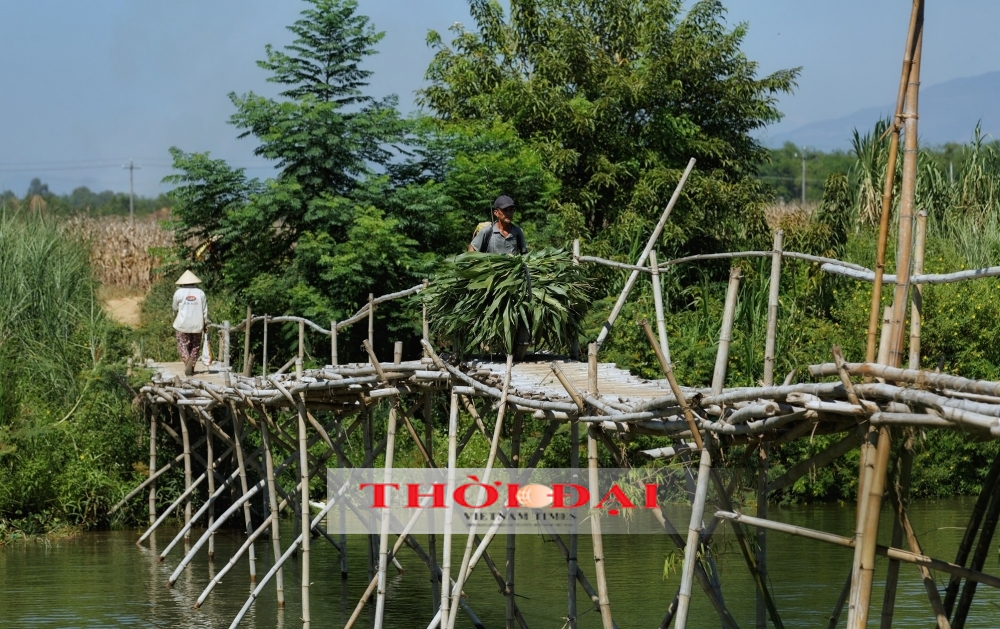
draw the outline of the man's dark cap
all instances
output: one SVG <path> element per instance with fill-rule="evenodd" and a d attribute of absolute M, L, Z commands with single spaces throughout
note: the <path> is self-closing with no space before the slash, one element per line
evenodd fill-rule
<path fill-rule="evenodd" d="M 494 201 L 493 208 L 496 209 L 502 209 L 510 207 L 514 207 L 514 202 L 512 198 L 505 195 L 501 195 Z"/>

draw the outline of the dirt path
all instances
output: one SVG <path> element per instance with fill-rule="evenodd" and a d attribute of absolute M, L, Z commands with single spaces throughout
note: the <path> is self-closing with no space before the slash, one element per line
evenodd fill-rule
<path fill-rule="evenodd" d="M 108 315 L 120 323 L 133 327 L 137 327 L 140 323 L 140 307 L 145 295 L 138 295 L 134 296 L 127 296 L 109 299 L 105 300 L 105 309 Z"/>

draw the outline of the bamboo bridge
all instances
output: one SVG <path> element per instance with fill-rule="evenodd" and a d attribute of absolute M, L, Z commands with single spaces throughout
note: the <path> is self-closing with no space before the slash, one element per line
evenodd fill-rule
<path fill-rule="evenodd" d="M 768 588 L 767 533 L 794 535 L 852 550 L 854 562 L 827 627 L 834 629 L 845 612 L 848 629 L 868 627 L 876 556 L 889 558 L 880 626 L 891 627 L 897 580 L 902 563 L 920 572 L 938 628 L 964 628 L 978 586 L 1000 588 L 1000 577 L 983 572 L 1000 515 L 1000 455 L 991 464 L 953 561 L 925 555 L 909 516 L 909 486 L 917 431 L 952 430 L 986 441 L 1000 436 L 1000 382 L 979 381 L 920 369 L 921 295 L 925 285 L 1000 276 L 1000 266 L 936 276 L 922 273 L 927 213 L 915 211 L 918 88 L 924 0 L 914 0 L 890 144 L 875 269 L 783 249 L 783 232 L 775 231 L 772 250 L 701 255 L 658 263 L 654 248 L 695 162 L 692 158 L 636 263 L 630 264 L 581 255 L 579 242 L 574 243 L 574 261 L 628 270 L 628 281 L 585 359 L 537 355 L 525 362 L 453 361 L 434 350 L 424 312 L 421 356 L 404 360 L 399 341 L 391 359 L 374 353 L 375 306 L 418 293 L 425 285 L 375 298 L 345 321 L 319 324 L 300 317 L 247 316 L 241 323 L 217 325 L 221 359 L 207 372 L 184 377 L 179 364 L 151 364 L 155 376 L 139 392 L 150 419 L 150 476 L 113 509 L 147 491 L 150 523 L 139 544 L 169 517 L 183 512 L 183 527 L 159 555 L 165 560 L 182 539 L 188 540 L 167 585 L 214 553 L 213 534 L 232 519 L 242 517 L 247 539 L 192 604 L 200 607 L 216 585 L 245 559 L 253 590 L 231 626 L 236 628 L 263 588 L 275 587 L 279 606 L 285 603 L 282 568 L 292 554 L 300 555 L 302 621 L 310 624 L 310 555 L 313 536 L 340 552 L 342 578 L 347 578 L 346 540 L 327 531 L 323 523 L 334 508 L 355 509 L 340 488 L 318 503 L 302 489 L 328 466 L 369 468 L 382 457 L 386 482 L 392 477 L 396 444 L 409 439 L 428 467 L 434 467 L 434 427 L 447 428 L 449 482 L 453 482 L 457 456 L 477 433 L 490 442 L 484 478 L 496 463 L 511 469 L 535 468 L 558 431 L 568 432 L 572 470 L 581 470 L 580 451 L 586 440 L 586 470 L 593 490 L 602 449 L 623 468 L 622 444 L 641 434 L 663 438 L 663 446 L 643 451 L 652 460 L 678 462 L 690 475 L 692 513 L 686 531 L 653 508 L 667 543 L 684 552 L 680 586 L 664 600 L 662 627 L 686 627 L 695 582 L 727 629 L 739 627 L 725 602 L 717 575 L 709 578 L 718 526 L 728 524 L 757 591 L 756 628 L 782 627 L 781 602 Z M 730 274 L 711 387 L 681 387 L 672 372 L 659 273 L 673 264 L 756 257 L 771 258 L 763 386 L 731 388 L 725 386 L 741 273 L 737 266 Z M 509 542 L 500 563 L 489 553 L 500 526 L 495 520 L 479 535 L 470 530 L 465 550 L 454 549 L 447 516 L 443 539 L 429 534 L 425 550 L 405 525 L 382 516 L 379 536 L 369 535 L 367 588 L 344 629 L 353 626 L 365 605 L 374 605 L 374 627 L 382 629 L 387 597 L 386 575 L 404 544 L 420 557 L 431 575 L 433 615 L 428 614 L 427 628 L 452 629 L 460 612 L 482 628 L 474 609 L 503 604 L 507 629 L 526 629 L 514 585 L 515 546 Z M 796 382 L 794 371 L 776 384 L 774 370 L 783 259 L 805 260 L 823 271 L 874 284 L 865 360 L 848 363 L 837 347 L 831 348 L 832 362 L 808 366 L 808 377 Z M 768 496 L 857 449 L 860 457 L 855 525 L 852 536 L 792 526 L 768 517 Z M 601 521 L 607 514 L 592 504 L 588 519 L 594 559 L 592 575 L 577 558 L 578 535 L 550 534 L 564 557 L 569 593 L 565 626 L 576 628 L 576 587 L 581 588 L 606 629 L 628 625 L 629 610 L 609 599 L 606 573 L 623 567 L 605 564 Z M 664 377 L 646 381 L 597 358 L 636 282 L 645 275 L 652 281 L 657 327 L 641 322 Z M 756 512 L 743 513 L 737 483 L 724 480 L 723 452 L 740 445 L 747 461 L 756 461 Z M 773 448 L 818 434 L 838 436 L 829 447 L 776 476 L 767 472 Z M 275 370 L 268 362 L 268 325 L 298 324 L 299 354 Z M 899 205 L 896 276 L 884 274 L 897 155 L 903 129 L 905 139 Z M 339 363 L 338 331 L 367 319 L 366 363 Z M 163 511 L 156 512 L 156 479 L 173 466 L 183 466 L 185 491 Z M 469 600 L 462 587 L 479 562 L 485 563 L 501 594 L 496 600 Z M 305 334 L 329 336 L 331 361 L 321 368 L 304 369 Z M 531 452 L 521 452 L 523 419 L 529 416 L 546 427 Z M 257 574 L 253 544 L 263 537 L 269 541 L 275 560 L 266 574 Z M 182 453 L 164 464 L 157 457 L 158 430 L 181 445 Z M 263 326 L 264 353 L 258 369 L 250 355 L 251 326 Z M 893 517 L 890 545 L 878 544 L 880 517 L 886 501 Z M 285 510 L 296 519 L 297 538 L 282 540 L 278 521 Z M 356 432 L 362 436 L 364 457 L 349 458 L 343 444 Z M 232 339 L 243 333 L 243 368 L 230 365 Z M 266 495 L 267 515 L 254 519 L 249 499 Z M 298 485 L 291 490 L 274 481 L 285 470 L 295 470 Z M 882 311 L 882 286 L 893 286 L 893 304 Z M 201 490 L 209 496 L 195 513 L 192 498 Z M 905 345 L 909 346 L 909 368 L 902 368 Z M 202 533 L 190 543 L 196 522 Z M 459 418 L 472 418 L 461 432 Z"/>
<path fill-rule="evenodd" d="M 658 335 L 646 321 L 641 324 L 660 362 L 665 378 L 650 381 L 598 360 L 599 344 L 589 344 L 586 360 L 535 356 L 524 362 L 451 361 L 439 355 L 429 341 L 425 315 L 422 357 L 403 361 L 401 342 L 391 359 L 382 360 L 372 351 L 374 306 L 418 293 L 424 285 L 375 299 L 350 318 L 324 327 L 301 317 L 252 316 L 235 325 L 217 324 L 221 358 L 207 371 L 185 378 L 181 363 L 150 364 L 155 375 L 140 393 L 150 413 L 150 476 L 115 508 L 148 490 L 150 526 L 140 544 L 166 519 L 183 511 L 184 526 L 159 555 L 164 560 L 200 521 L 200 535 L 176 564 L 169 585 L 203 553 L 213 557 L 213 535 L 232 518 L 242 517 L 247 539 L 192 604 L 201 606 L 215 586 L 246 557 L 254 590 L 231 625 L 235 628 L 264 587 L 275 587 L 283 604 L 282 566 L 292 554 L 300 553 L 302 620 L 310 622 L 309 556 L 312 534 L 282 541 L 277 521 L 285 510 L 340 551 L 343 577 L 347 577 L 346 542 L 324 529 L 325 519 L 342 501 L 315 502 L 301 497 L 301 489 L 327 466 L 368 467 L 384 456 L 386 478 L 391 477 L 397 440 L 409 439 L 429 466 L 433 466 L 433 428 L 447 416 L 449 468 L 476 433 L 490 441 L 490 457 L 482 466 L 535 467 L 558 430 L 569 433 L 574 468 L 578 468 L 582 425 L 587 449 L 586 470 L 596 470 L 600 448 L 625 467 L 620 444 L 640 435 L 663 437 L 671 444 L 643 452 L 649 458 L 687 463 L 696 486 L 688 532 L 657 511 L 666 539 L 684 552 L 681 586 L 665 607 L 663 625 L 683 626 L 696 581 L 726 627 L 738 626 L 722 597 L 721 586 L 707 575 L 698 556 L 711 560 L 713 535 L 721 521 L 729 524 L 757 589 L 763 623 L 782 628 L 780 605 L 767 586 L 766 531 L 789 534 L 854 549 L 855 563 L 829 627 L 846 607 L 852 627 L 866 624 L 876 555 L 890 558 L 893 583 L 900 563 L 913 564 L 927 584 L 929 603 L 942 626 L 961 626 L 978 585 L 1000 588 L 1000 578 L 982 571 L 1000 512 L 1000 457 L 992 464 L 954 561 L 924 556 L 907 513 L 914 430 L 955 429 L 986 440 L 1000 436 L 1000 384 L 886 365 L 892 322 L 887 308 L 879 361 L 848 364 L 834 347 L 833 362 L 808 367 L 813 382 L 793 382 L 794 372 L 775 385 L 773 370 L 782 258 L 804 258 L 828 271 L 864 281 L 870 272 L 855 265 L 782 251 L 782 232 L 777 231 L 772 251 L 723 254 L 727 258 L 770 256 L 772 272 L 764 387 L 724 387 L 741 274 L 734 268 L 728 288 L 712 387 L 700 389 L 680 387 L 672 373 L 661 300 L 656 301 Z M 510 549 L 499 563 L 488 552 L 499 526 L 490 526 L 459 562 L 446 535 L 441 556 L 434 535 L 424 550 L 403 525 L 384 519 L 383 534 L 369 543 L 370 583 L 346 627 L 352 626 L 367 603 L 374 603 L 378 628 L 386 605 L 386 573 L 403 544 L 423 559 L 433 577 L 437 616 L 427 618 L 429 627 L 452 625 L 459 611 L 481 627 L 473 607 L 504 604 L 509 627 L 527 627 L 518 609 L 512 575 L 516 556 Z M 767 496 L 860 447 L 862 459 L 856 530 L 852 537 L 787 525 L 767 518 Z M 582 588 L 607 628 L 627 624 L 628 613 L 608 598 L 601 527 L 601 510 L 593 509 L 589 520 L 594 556 L 593 581 L 575 558 L 577 541 L 551 533 L 563 553 L 570 582 Z M 718 466 L 721 450 L 742 445 L 757 461 L 757 505 L 755 514 L 742 513 Z M 775 478 L 767 474 L 770 449 L 818 434 L 839 435 L 839 441 Z M 273 371 L 267 364 L 267 327 L 295 323 L 299 330 L 299 355 Z M 368 320 L 367 363 L 339 364 L 337 344 L 339 330 Z M 503 600 L 469 601 L 461 586 L 481 560 L 496 580 Z M 185 491 L 162 512 L 156 511 L 156 479 L 173 466 L 184 466 Z M 305 334 L 329 336 L 330 363 L 318 369 L 303 369 Z M 659 297 L 659 270 L 676 263 L 699 261 L 707 256 L 658 263 L 650 247 L 648 264 L 626 265 L 634 278 L 648 274 Z M 894 429 L 903 439 L 896 483 L 887 482 L 885 439 Z M 522 418 L 529 415 L 547 426 L 533 452 L 520 453 Z M 885 497 L 895 514 L 891 546 L 877 545 L 878 517 Z M 182 446 L 182 454 L 165 464 L 157 461 L 157 431 L 165 431 Z M 264 576 L 256 573 L 254 542 L 264 536 L 274 551 L 274 565 Z M 257 376 L 250 355 L 250 326 L 264 326 L 265 353 Z M 955 282 L 999 274 L 997 268 L 944 276 L 915 276 Z M 357 432 L 364 442 L 364 460 L 350 460 L 342 445 Z M 230 366 L 231 340 L 243 334 L 243 369 Z M 270 509 L 263 519 L 251 517 L 250 498 L 265 495 Z M 284 469 L 296 469 L 299 485 L 290 491 L 274 481 Z M 919 358 L 919 312 L 913 311 L 910 345 Z M 228 490 L 238 496 L 219 515 L 214 506 Z M 202 485 L 209 498 L 192 514 L 192 498 Z M 948 578 L 943 598 L 933 581 L 932 569 Z M 566 614 L 572 627 L 579 613 L 571 598 Z M 576 255 L 579 263 L 622 264 Z M 466 429 L 458 431 L 461 413 L 473 418 Z M 628 283 L 615 310 L 626 300 L 635 280 Z M 374 412 L 380 402 L 389 405 L 388 416 Z M 275 446 L 294 454 L 278 461 Z M 499 438 L 507 415 L 509 438 Z M 247 446 L 249 433 L 255 434 L 256 451 Z M 229 476 L 218 473 L 230 459 Z M 719 508 L 706 511 L 710 497 Z"/>

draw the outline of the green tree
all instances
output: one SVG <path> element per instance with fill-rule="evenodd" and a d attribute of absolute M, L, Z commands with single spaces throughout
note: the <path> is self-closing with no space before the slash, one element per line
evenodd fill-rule
<path fill-rule="evenodd" d="M 562 186 L 555 206 L 568 232 L 597 238 L 608 253 L 627 255 L 644 233 L 648 234 L 690 157 L 698 158 L 697 174 L 688 184 L 684 200 L 664 238 L 682 249 L 697 237 L 702 250 L 753 238 L 764 229 L 762 205 L 768 194 L 766 186 L 752 177 L 768 153 L 749 133 L 780 118 L 775 98 L 792 89 L 798 69 L 784 70 L 758 78 L 757 65 L 739 51 L 747 26 L 725 27 L 722 3 L 712 0 L 695 3 L 684 16 L 680 0 L 603 2 L 599 0 L 511 0 L 509 15 L 496 0 L 471 0 L 471 9 L 477 31 L 454 26 L 455 37 L 449 47 L 435 31 L 427 39 L 437 52 L 427 73 L 430 85 L 421 92 L 422 103 L 445 121 L 479 123 L 502 121 L 539 152 Z"/>

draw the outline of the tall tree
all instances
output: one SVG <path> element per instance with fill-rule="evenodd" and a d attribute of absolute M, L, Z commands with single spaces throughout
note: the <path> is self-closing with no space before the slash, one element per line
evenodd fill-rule
<path fill-rule="evenodd" d="M 698 158 L 697 174 L 688 185 L 683 205 L 665 238 L 680 246 L 697 237 L 700 249 L 751 237 L 763 229 L 762 205 L 767 189 L 751 177 L 767 153 L 750 132 L 779 119 L 776 97 L 793 89 L 797 68 L 757 77 L 757 65 L 739 49 L 748 27 L 743 23 L 727 29 L 723 5 L 717 0 L 701 0 L 684 13 L 682 0 L 512 0 L 507 14 L 497 0 L 470 0 L 475 32 L 456 24 L 450 47 L 433 31 L 427 40 L 437 51 L 426 75 L 431 84 L 421 92 L 422 102 L 443 120 L 475 122 L 503 121 L 539 151 L 561 183 L 558 210 L 568 230 L 598 238 L 610 251 L 626 252 L 658 215 L 689 157 Z"/>

